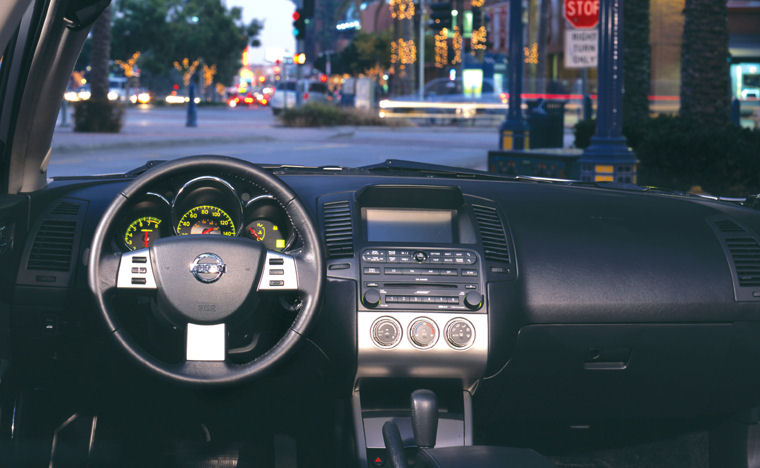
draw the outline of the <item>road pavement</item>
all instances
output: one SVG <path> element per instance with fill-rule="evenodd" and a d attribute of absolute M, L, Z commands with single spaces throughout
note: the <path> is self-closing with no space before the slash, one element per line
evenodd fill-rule
<path fill-rule="evenodd" d="M 48 176 L 78 175 L 123 172 L 155 159 L 171 159 L 194 154 L 224 154 L 259 163 L 359 166 L 381 162 L 388 158 L 405 159 L 477 169 L 486 169 L 488 151 L 498 147 L 497 128 L 460 126 L 442 127 L 353 127 L 289 128 L 280 126 L 268 108 L 240 108 L 202 107 L 198 109 L 198 127 L 185 127 L 185 111 L 183 107 L 173 108 L 128 108 L 122 132 L 115 134 L 76 133 L 68 126 L 58 125 L 53 138 L 52 155 L 48 169 Z"/>

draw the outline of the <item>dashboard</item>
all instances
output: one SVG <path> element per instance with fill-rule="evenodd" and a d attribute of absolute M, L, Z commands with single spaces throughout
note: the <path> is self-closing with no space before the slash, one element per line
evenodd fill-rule
<path fill-rule="evenodd" d="M 271 381 L 276 390 L 308 388 L 320 408 L 333 398 L 352 398 L 356 430 L 369 457 L 383 446 L 379 428 L 409 400 L 393 400 L 394 389 L 413 384 L 438 388 L 447 412 L 439 421 L 452 446 L 472 442 L 472 434 L 480 434 L 484 442 L 499 443 L 496 430 L 512 420 L 564 424 L 661 418 L 679 420 L 726 415 L 760 403 L 760 378 L 754 370 L 760 356 L 760 213 L 748 208 L 703 198 L 553 183 L 369 174 L 362 171 L 339 173 L 274 168 L 267 171 L 292 189 L 315 225 L 324 257 L 322 298 L 303 345 Z M 19 337 L 27 359 L 81 367 L 83 356 L 73 341 L 102 347 L 102 324 L 94 317 L 85 261 L 96 225 L 132 178 L 62 179 L 30 198 L 28 236 L 18 230 L 14 277 L 5 283 L 12 286 L 13 302 L 5 333 Z M 108 236 L 108 254 L 135 256 L 168 238 L 237 237 L 285 258 L 296 254 L 305 241 L 282 201 L 252 181 L 231 173 L 195 170 L 172 173 L 129 197 Z M 229 334 L 228 362 L 246 354 L 263 355 L 271 336 L 287 332 L 300 306 L 298 297 L 281 298 L 266 290 L 258 306 L 267 331 L 257 336 L 241 320 Z M 124 317 L 146 332 L 145 346 L 184 340 L 172 326 L 155 331 L 150 324 L 157 316 L 153 297 L 139 290 L 125 303 Z M 51 235 L 59 236 L 65 227 L 69 256 L 55 264 L 43 249 Z"/>

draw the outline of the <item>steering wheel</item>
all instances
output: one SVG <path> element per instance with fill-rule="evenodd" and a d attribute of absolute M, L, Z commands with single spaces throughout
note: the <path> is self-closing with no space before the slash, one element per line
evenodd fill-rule
<path fill-rule="evenodd" d="M 289 187 L 273 175 L 250 163 L 223 156 L 192 156 L 162 164 L 137 177 L 112 202 L 103 215 L 94 233 L 88 262 L 89 286 L 95 297 L 98 309 L 117 344 L 140 365 L 159 375 L 178 382 L 213 385 L 233 383 L 259 376 L 283 359 L 298 343 L 315 316 L 322 292 L 324 259 L 316 227 L 303 205 Z M 117 221 L 119 212 L 132 198 L 154 182 L 181 171 L 220 171 L 237 175 L 251 182 L 270 194 L 283 206 L 302 242 L 298 250 L 282 253 L 270 250 L 249 239 L 223 236 L 174 236 L 158 239 L 149 247 L 118 255 L 105 252 L 111 229 Z M 115 289 L 156 289 L 158 307 L 175 322 L 186 327 L 186 357 L 184 362 L 171 364 L 158 359 L 140 346 L 120 327 L 106 293 Z M 257 295 L 264 291 L 298 292 L 301 297 L 301 307 L 287 331 L 272 348 L 247 363 L 240 364 L 226 361 L 226 330 L 234 315 L 256 312 L 251 309 Z"/>

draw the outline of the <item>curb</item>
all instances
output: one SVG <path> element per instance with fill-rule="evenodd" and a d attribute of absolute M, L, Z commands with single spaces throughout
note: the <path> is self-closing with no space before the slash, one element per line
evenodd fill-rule
<path fill-rule="evenodd" d="M 70 143 L 54 144 L 51 150 L 55 153 L 64 154 L 87 151 L 114 149 L 143 148 L 157 148 L 173 146 L 179 143 L 186 145 L 212 143 L 219 142 L 219 138 L 225 138 L 224 143 L 266 142 L 277 141 L 277 139 L 266 135 L 252 135 L 254 136 L 231 138 L 227 138 L 227 136 L 214 136 L 185 139 L 153 140 L 149 141 L 120 141 L 97 143 L 90 144 Z"/>

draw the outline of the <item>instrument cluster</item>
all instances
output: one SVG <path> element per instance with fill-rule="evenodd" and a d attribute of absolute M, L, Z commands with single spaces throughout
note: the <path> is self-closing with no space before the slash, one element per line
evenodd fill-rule
<path fill-rule="evenodd" d="M 237 187 L 221 177 L 204 175 L 177 182 L 178 188 L 162 187 L 147 192 L 130 204 L 123 216 L 124 222 L 116 235 L 115 241 L 123 251 L 135 250 L 148 247 L 159 238 L 177 235 L 215 235 L 248 237 L 270 250 L 284 251 L 295 242 L 295 232 L 284 209 L 273 196 L 247 187 L 242 181 Z"/>

